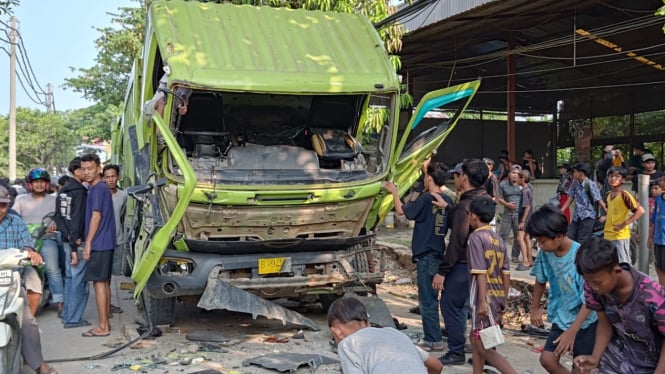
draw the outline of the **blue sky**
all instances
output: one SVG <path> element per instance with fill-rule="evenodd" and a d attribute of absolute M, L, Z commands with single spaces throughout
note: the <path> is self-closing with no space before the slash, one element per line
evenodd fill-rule
<path fill-rule="evenodd" d="M 93 28 L 110 26 L 111 16 L 107 14 L 125 6 L 137 7 L 140 3 L 129 0 L 21 0 L 20 4 L 14 11 L 14 16 L 19 20 L 19 29 L 31 64 L 38 82 L 46 91 L 46 83 L 52 83 L 56 108 L 59 111 L 82 108 L 92 104 L 70 89 L 65 90 L 62 86 L 66 79 L 77 76 L 69 67 L 86 68 L 93 66 L 97 51 L 94 41 L 101 35 Z M 9 57 L 0 49 L 0 115 L 6 115 L 9 111 Z M 33 103 L 24 92 L 17 79 L 17 107 L 26 107 L 45 110 L 44 106 Z M 0 37 L 5 40 L 4 27 L 0 23 Z M 9 16 L 1 16 L 1 20 L 9 25 Z M 0 46 L 9 50 L 8 44 L 0 40 Z"/>

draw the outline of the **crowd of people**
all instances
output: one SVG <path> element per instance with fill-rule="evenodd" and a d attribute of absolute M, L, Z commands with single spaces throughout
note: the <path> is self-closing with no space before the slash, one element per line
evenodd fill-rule
<path fill-rule="evenodd" d="M 470 318 L 473 373 L 482 373 L 485 364 L 490 364 L 503 373 L 516 373 L 509 361 L 494 349 L 487 349 L 481 337 L 485 329 L 500 324 L 510 285 L 510 268 L 529 271 L 534 283 L 529 323 L 543 327 L 542 299 L 547 287 L 547 319 L 552 325 L 540 359 L 541 366 L 550 373 L 642 373 L 665 372 L 665 351 L 661 347 L 665 337 L 665 292 L 662 281 L 665 274 L 665 180 L 657 175 L 654 156 L 640 145 L 629 168 L 620 152 L 609 146 L 596 169 L 602 168 L 603 177 L 594 176 L 590 164 L 582 162 L 559 165 L 560 178 L 555 197 L 535 210 L 530 180 L 540 176 L 533 152 L 525 150 L 523 163 L 510 162 L 507 152 L 500 153 L 498 166 L 490 158 L 465 160 L 448 171 L 441 163 L 429 160 L 424 165 L 423 191 L 414 201 L 402 202 L 394 184 L 388 182 L 383 186 L 393 197 L 396 212 L 415 222 L 412 241 L 412 259 L 416 266 L 419 306 L 424 336 L 411 346 L 397 331 L 382 331 L 369 327 L 363 305 L 346 297 L 332 304 L 328 316 L 329 325 L 337 342 L 344 373 L 366 373 L 380 367 L 384 373 L 396 373 L 407 361 L 414 368 L 408 372 L 439 372 L 443 366 L 464 364 L 467 322 Z M 650 238 L 659 281 L 653 280 L 632 267 L 634 256 L 630 249 L 631 225 L 646 212 L 631 192 L 624 190 L 624 183 L 635 180 L 640 173 L 652 176 Z M 435 361 L 427 352 L 445 350 L 439 322 L 440 311 L 447 335 L 447 351 Z M 452 200 L 444 185 L 448 174 L 452 174 L 456 197 Z M 560 358 L 571 353 L 573 365 L 567 369 Z M 532 239 L 537 243 L 538 253 L 534 258 L 531 251 Z M 509 253 L 506 243 L 512 233 L 513 244 Z M 502 212 L 496 213 L 496 206 L 503 206 Z"/>
<path fill-rule="evenodd" d="M 57 312 L 65 329 L 92 326 L 92 323 L 83 318 L 88 299 L 90 281 L 94 287 L 98 318 L 97 325 L 82 332 L 82 337 L 101 337 L 110 335 L 109 319 L 112 313 L 121 313 L 123 309 L 111 304 L 110 285 L 112 274 L 118 274 L 123 252 L 119 250 L 124 242 L 123 217 L 128 194 L 117 186 L 120 168 L 115 165 L 107 165 L 102 168 L 99 157 L 95 154 L 87 154 L 71 160 L 68 169 L 70 175 L 53 179 L 45 168 L 35 168 L 29 171 L 25 179 L 12 187 L 7 179 L 0 181 L 0 249 L 19 248 L 26 252 L 34 266 L 45 265 L 45 280 L 41 279 L 33 267 L 26 267 L 22 279 L 27 302 L 24 309 L 22 329 L 22 353 L 27 364 L 39 374 L 53 374 L 57 371 L 43 360 L 38 323 L 35 318 L 40 304 L 43 288 L 43 282 L 47 282 L 53 302 L 57 307 Z M 37 240 L 30 233 L 28 226 L 45 231 Z"/>

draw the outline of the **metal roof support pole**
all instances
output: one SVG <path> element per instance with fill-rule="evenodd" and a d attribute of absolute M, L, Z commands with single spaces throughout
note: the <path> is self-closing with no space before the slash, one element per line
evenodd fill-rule
<path fill-rule="evenodd" d="M 512 52 L 514 45 L 514 41 L 511 33 L 508 38 L 508 45 L 507 70 L 508 68 L 507 77 L 507 139 L 506 137 L 507 145 L 507 149 L 509 153 L 509 158 L 512 160 L 516 160 L 515 139 L 515 90 L 516 84 L 515 79 L 515 58 Z"/>
<path fill-rule="evenodd" d="M 635 106 L 631 107 L 631 112 L 629 116 L 629 134 L 628 155 L 632 155 L 633 149 L 635 142 L 635 112 L 634 107 Z"/>

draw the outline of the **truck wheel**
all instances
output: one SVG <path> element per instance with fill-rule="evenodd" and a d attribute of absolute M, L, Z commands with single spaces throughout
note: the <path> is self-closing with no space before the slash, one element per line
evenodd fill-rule
<path fill-rule="evenodd" d="M 355 270 L 355 272 L 362 273 L 366 273 L 370 272 L 369 262 L 368 257 L 368 252 L 360 252 L 355 255 L 352 261 L 352 265 Z"/>
<path fill-rule="evenodd" d="M 167 325 L 172 326 L 175 322 L 175 309 L 176 299 L 175 297 L 163 298 L 155 298 L 149 295 L 147 291 L 142 292 L 143 308 L 147 318 L 152 322 L 153 326 L 162 325 Z"/>
<path fill-rule="evenodd" d="M 318 297 L 319 301 L 323 307 L 323 311 L 327 313 L 332 303 L 336 300 L 342 297 L 344 295 L 332 294 L 320 294 Z"/>

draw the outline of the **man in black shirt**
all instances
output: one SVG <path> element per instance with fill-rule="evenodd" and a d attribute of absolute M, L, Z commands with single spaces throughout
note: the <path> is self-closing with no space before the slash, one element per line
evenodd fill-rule
<path fill-rule="evenodd" d="M 469 273 L 466 254 L 467 240 L 471 231 L 469 207 L 473 199 L 480 196 L 489 197 L 483 186 L 486 180 L 489 171 L 485 162 L 474 158 L 460 164 L 452 171 L 456 190 L 461 191 L 460 201 L 451 213 L 451 232 L 447 249 L 432 284 L 433 288 L 443 292 L 440 303 L 444 321 L 448 335 L 448 351 L 439 360 L 445 365 L 465 364 L 464 348 L 466 337 L 466 325 L 468 313 L 466 302 L 469 295 Z"/>

